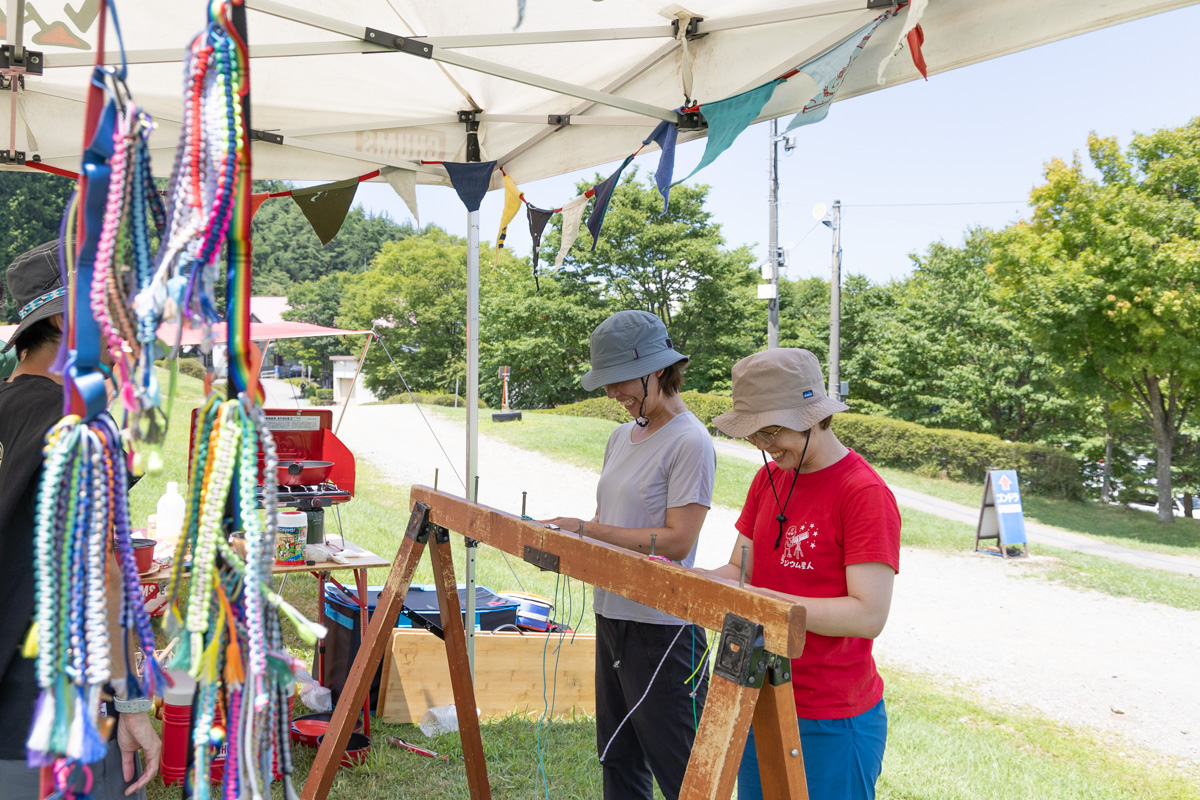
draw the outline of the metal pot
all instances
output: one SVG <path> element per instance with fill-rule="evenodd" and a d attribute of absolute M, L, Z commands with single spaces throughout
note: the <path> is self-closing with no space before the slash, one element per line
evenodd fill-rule
<path fill-rule="evenodd" d="M 277 468 L 278 484 L 288 486 L 302 486 L 321 484 L 327 479 L 333 467 L 333 462 L 321 461 L 294 461 L 285 463 L 280 463 Z"/>

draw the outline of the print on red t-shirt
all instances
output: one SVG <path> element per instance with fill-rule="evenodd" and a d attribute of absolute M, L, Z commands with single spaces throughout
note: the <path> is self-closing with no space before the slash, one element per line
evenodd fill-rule
<path fill-rule="evenodd" d="M 881 477 L 856 453 L 852 451 L 825 470 L 804 474 L 779 470 L 772 462 L 757 473 L 736 526 L 739 532 L 753 541 L 753 565 L 748 580 L 754 585 L 804 597 L 835 597 L 847 595 L 845 569 L 848 564 L 882 562 L 898 571 L 900 518 L 894 497 Z M 828 637 L 808 632 L 801 658 L 793 660 L 792 678 L 798 716 L 812 720 L 852 717 L 873 707 L 882 696 L 883 686 L 872 656 L 872 640 L 854 637 Z M 779 544 L 778 504 L 786 501 L 784 534 Z M 769 469 L 774 491 L 768 479 Z"/>

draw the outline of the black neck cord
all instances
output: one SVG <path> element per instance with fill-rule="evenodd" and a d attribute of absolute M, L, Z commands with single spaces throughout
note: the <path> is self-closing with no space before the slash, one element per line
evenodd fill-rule
<path fill-rule="evenodd" d="M 793 482 L 784 503 L 780 506 L 777 492 L 769 468 L 766 450 L 761 451 L 767 471 L 768 477 L 779 513 L 776 517 L 779 527 L 779 533 L 773 548 L 777 550 L 781 543 L 784 532 L 784 523 L 786 519 L 786 509 L 796 485 L 800 468 L 803 464 L 811 436 L 811 428 L 806 434 L 806 442 L 802 452 L 800 460 L 794 470 Z"/>
<path fill-rule="evenodd" d="M 649 426 L 650 420 L 644 416 L 644 405 L 648 395 L 648 376 L 645 376 L 640 379 L 643 387 L 643 397 L 640 403 L 638 415 L 634 423 L 641 428 L 645 428 Z"/>

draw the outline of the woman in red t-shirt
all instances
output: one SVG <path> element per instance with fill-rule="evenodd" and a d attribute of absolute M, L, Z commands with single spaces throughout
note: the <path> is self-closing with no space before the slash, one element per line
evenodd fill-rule
<path fill-rule="evenodd" d="M 764 466 L 754 478 L 737 525 L 739 536 L 729 564 L 713 572 L 720 577 L 739 577 L 743 546 L 749 546 L 745 574 L 752 585 L 793 594 L 808 610 L 805 650 L 792 664 L 792 680 L 810 800 L 871 800 L 881 768 L 887 729 L 882 682 L 872 656 L 872 640 L 882 631 L 889 612 L 899 553 L 900 519 L 895 499 L 883 480 L 861 456 L 844 446 L 830 428 L 831 415 L 849 408 L 825 394 L 820 366 L 815 356 L 807 350 L 776 348 L 741 359 L 732 370 L 734 410 L 714 419 L 715 426 L 730 437 L 747 439 L 763 452 Z M 751 732 L 739 772 L 739 799 L 762 798 L 754 738 Z"/>

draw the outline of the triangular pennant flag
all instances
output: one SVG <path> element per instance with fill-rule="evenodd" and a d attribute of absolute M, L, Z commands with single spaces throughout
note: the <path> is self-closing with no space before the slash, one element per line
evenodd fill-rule
<path fill-rule="evenodd" d="M 915 37 L 911 33 L 916 30 L 928 4 L 928 0 L 909 0 L 904 23 L 894 45 L 887 55 L 879 63 L 877 75 L 877 85 L 885 85 L 884 73 L 889 63 L 899 52 L 903 43 L 907 40 L 914 64 L 921 73 L 927 79 L 925 64 L 921 48 L 923 44 L 923 31 Z"/>
<path fill-rule="evenodd" d="M 478 163 L 443 162 L 452 184 L 461 200 L 469 212 L 478 211 L 482 199 L 488 190 L 492 173 L 495 167 L 496 161 Z"/>
<path fill-rule="evenodd" d="M 908 32 L 907 37 L 911 57 L 914 64 L 925 80 L 928 80 L 927 67 L 922 51 L 924 40 L 923 28 L 918 23 L 913 29 Z"/>
<path fill-rule="evenodd" d="M 382 171 L 382 175 L 394 191 L 404 202 L 416 221 L 418 229 L 420 225 L 417 201 L 415 192 L 416 178 L 416 171 L 398 168 L 389 168 Z"/>
<path fill-rule="evenodd" d="M 270 195 L 267 191 L 260 193 L 251 193 L 251 217 L 253 217 L 257 212 L 262 203 L 269 199 Z"/>
<path fill-rule="evenodd" d="M 625 159 L 615 172 L 604 181 L 594 187 L 595 203 L 586 224 L 593 237 L 592 251 L 594 251 L 599 241 L 599 235 L 611 197 L 621 173 L 632 160 L 632 155 Z"/>
<path fill-rule="evenodd" d="M 497 238 L 497 251 L 503 248 L 507 233 L 507 227 L 519 210 L 521 203 L 521 194 L 518 187 L 511 177 L 505 174 L 503 178 L 505 193 L 505 202 L 500 227 Z"/>
<path fill-rule="evenodd" d="M 714 160 L 731 145 L 737 137 L 755 119 L 772 96 L 775 88 L 781 81 L 775 80 L 743 93 L 722 100 L 702 104 L 701 111 L 708 124 L 706 148 L 701 160 L 688 176 L 674 183 L 680 183 L 691 177 Z"/>
<path fill-rule="evenodd" d="M 356 177 L 334 183 L 292 190 L 292 198 L 299 206 L 323 245 L 328 244 L 338 233 L 353 202 L 359 181 Z"/>
<path fill-rule="evenodd" d="M 678 134 L 678 125 L 673 122 L 661 121 L 651 134 L 643 141 L 643 145 L 647 145 L 653 142 L 658 144 L 661 150 L 660 160 L 655 173 L 655 180 L 657 188 L 664 199 L 664 213 L 667 209 L 669 204 L 669 196 L 673 174 L 675 151 Z"/>
<path fill-rule="evenodd" d="M 879 25 L 888 15 L 883 14 L 833 49 L 797 68 L 812 78 L 819 90 L 793 118 L 787 127 L 787 131 L 823 120 L 827 115 L 848 71 Z"/>
<path fill-rule="evenodd" d="M 563 263 L 565 256 L 578 237 L 584 209 L 589 198 L 584 194 L 565 204 L 562 209 L 563 218 L 562 227 L 561 245 L 555 261 L 555 267 L 560 268 Z"/>
<path fill-rule="evenodd" d="M 550 210 L 540 209 L 527 203 L 527 216 L 532 243 L 532 260 L 535 273 L 538 266 L 541 237 L 548 222 L 554 212 Z"/>

